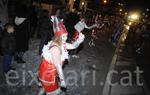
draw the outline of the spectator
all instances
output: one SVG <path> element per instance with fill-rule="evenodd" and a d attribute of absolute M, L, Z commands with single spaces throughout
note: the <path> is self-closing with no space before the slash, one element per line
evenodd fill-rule
<path fill-rule="evenodd" d="M 52 33 L 52 29 L 49 17 L 49 12 L 46 10 L 44 10 L 43 13 L 44 14 L 40 17 L 39 22 L 40 33 L 41 39 L 39 47 L 39 55 L 41 55 L 43 46 L 48 43 L 48 40 L 49 42 L 52 38 L 53 34 Z"/>
<path fill-rule="evenodd" d="M 1 46 L 2 46 L 3 60 L 3 72 L 6 73 L 10 70 L 13 69 L 14 70 L 11 66 L 12 60 L 13 54 L 14 56 L 16 42 L 15 41 L 14 33 L 15 29 L 14 31 L 14 26 L 10 24 L 6 24 L 2 38 Z"/>
<path fill-rule="evenodd" d="M 16 48 L 15 59 L 17 62 L 18 63 L 25 63 L 27 62 L 23 60 L 23 56 L 26 51 L 28 50 L 29 46 L 29 24 L 30 26 L 29 21 L 30 21 L 29 18 L 29 13 L 30 15 L 29 11 L 29 7 L 22 2 L 18 1 L 15 3 L 17 3 L 16 8 L 16 16 L 14 21 L 16 26 L 15 36 L 16 38 Z"/>

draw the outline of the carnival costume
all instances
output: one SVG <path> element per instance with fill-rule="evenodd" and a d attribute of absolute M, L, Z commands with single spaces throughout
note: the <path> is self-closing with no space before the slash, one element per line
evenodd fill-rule
<path fill-rule="evenodd" d="M 51 48 L 54 47 L 59 47 L 55 45 L 52 45 L 52 41 L 50 42 L 46 45 L 43 47 L 42 60 L 38 70 L 38 77 L 41 83 L 43 88 L 48 95 L 56 95 L 60 93 L 61 92 L 60 88 L 65 85 L 66 87 L 65 80 L 62 68 L 64 61 L 69 58 L 68 56 L 68 52 L 66 46 L 68 45 L 67 43 L 63 43 L 60 48 L 61 54 L 61 63 L 57 64 L 54 64 L 52 59 L 52 55 L 50 51 Z M 53 23 L 54 36 L 57 37 L 61 36 L 63 34 L 67 33 L 65 26 L 64 26 L 62 21 L 57 17 L 56 16 L 52 16 L 51 19 Z M 81 37 L 80 35 L 79 39 L 76 40 L 72 45 L 70 44 L 73 48 L 75 48 L 79 46 L 79 44 L 83 42 L 84 38 L 83 36 Z"/>

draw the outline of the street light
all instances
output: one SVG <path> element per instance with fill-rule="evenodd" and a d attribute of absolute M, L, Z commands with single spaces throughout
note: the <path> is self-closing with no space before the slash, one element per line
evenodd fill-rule
<path fill-rule="evenodd" d="M 122 9 L 119 9 L 120 12 L 122 12 Z"/>
<path fill-rule="evenodd" d="M 139 18 L 140 15 L 137 13 L 132 13 L 130 14 L 129 15 L 127 21 L 128 19 L 128 25 L 130 26 L 134 23 L 140 22 L 139 21 L 140 16 Z"/>
<path fill-rule="evenodd" d="M 138 20 L 139 19 L 139 15 L 135 13 L 133 14 L 131 14 L 131 20 Z"/>
<path fill-rule="evenodd" d="M 102 1 L 106 4 L 107 2 L 107 0 Z"/>
<path fill-rule="evenodd" d="M 83 7 L 85 3 L 84 2 L 80 3 L 82 4 Z"/>

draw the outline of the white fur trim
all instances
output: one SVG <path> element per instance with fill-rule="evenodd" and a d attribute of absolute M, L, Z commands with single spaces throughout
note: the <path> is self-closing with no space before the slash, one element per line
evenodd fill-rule
<path fill-rule="evenodd" d="M 52 58 L 51 53 L 49 49 L 49 48 L 51 45 L 52 41 L 50 42 L 46 45 L 45 44 L 42 50 L 42 55 L 47 62 L 52 62 Z M 61 57 L 61 61 L 65 61 L 64 60 L 69 58 L 69 56 L 68 52 L 65 48 L 65 44 L 64 47 L 62 44 L 61 49 L 61 53 L 62 51 Z"/>
<path fill-rule="evenodd" d="M 46 46 L 45 44 L 42 50 L 42 55 L 47 62 L 51 62 L 52 61 L 51 57 L 52 59 L 51 54 L 49 48 L 50 48 L 51 42 L 49 42 Z"/>

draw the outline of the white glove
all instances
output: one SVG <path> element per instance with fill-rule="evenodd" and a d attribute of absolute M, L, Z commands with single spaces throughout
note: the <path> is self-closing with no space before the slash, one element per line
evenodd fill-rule
<path fill-rule="evenodd" d="M 95 27 L 98 27 L 98 24 L 96 24 L 92 25 L 93 29 Z"/>
<path fill-rule="evenodd" d="M 85 37 L 82 33 L 79 33 L 79 36 L 77 40 L 78 43 L 82 43 L 84 41 Z"/>
<path fill-rule="evenodd" d="M 62 81 L 60 81 L 60 86 L 64 88 L 66 88 L 66 84 L 64 80 Z"/>
<path fill-rule="evenodd" d="M 79 33 L 79 35 L 78 39 L 74 42 L 72 44 L 75 50 L 75 48 L 76 48 L 84 41 L 85 37 L 82 33 Z"/>
<path fill-rule="evenodd" d="M 60 64 L 55 64 L 58 74 L 58 75 L 60 79 L 60 86 L 66 88 L 66 85 L 64 75 L 62 68 Z"/>

